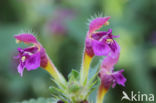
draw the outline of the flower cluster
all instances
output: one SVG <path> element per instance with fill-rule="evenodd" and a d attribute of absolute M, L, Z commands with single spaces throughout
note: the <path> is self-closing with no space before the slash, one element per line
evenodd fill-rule
<path fill-rule="evenodd" d="M 114 66 L 118 61 L 120 54 L 120 47 L 116 41 L 113 39 L 119 37 L 112 34 L 112 29 L 108 29 L 108 31 L 96 31 L 99 29 L 104 25 L 108 25 L 109 24 L 108 21 L 110 18 L 111 17 L 100 17 L 91 21 L 90 25 L 89 26 L 89 30 L 87 34 L 86 41 L 86 45 L 85 49 L 87 54 L 92 57 L 93 56 L 106 56 L 103 61 L 101 65 L 101 71 L 100 69 L 99 75 L 101 79 L 102 83 L 106 88 L 110 87 L 109 83 L 110 84 L 112 84 L 113 81 L 113 87 L 115 87 L 116 83 L 124 86 L 124 84 L 126 80 L 123 76 L 122 74 L 123 70 L 116 72 L 113 71 L 114 67 Z"/>
<path fill-rule="evenodd" d="M 36 68 L 41 67 L 43 68 L 50 73 L 50 74 L 54 79 L 54 81 L 57 85 L 57 87 L 51 87 L 52 92 L 56 91 L 60 93 L 59 95 L 61 99 L 57 102 L 60 103 L 88 103 L 88 96 L 96 83 L 94 80 L 95 78 L 88 80 L 88 75 L 91 62 L 94 56 L 105 56 L 100 66 L 100 70 L 98 71 L 98 75 L 101 80 L 101 84 L 100 84 L 97 96 L 97 103 L 101 103 L 103 102 L 103 98 L 108 89 L 112 86 L 113 88 L 118 84 L 124 86 L 125 86 L 126 79 L 123 75 L 124 70 L 116 71 L 114 71 L 114 67 L 117 63 L 119 59 L 120 55 L 120 48 L 119 44 L 113 39 L 119 37 L 112 34 L 112 29 L 108 29 L 107 31 L 99 31 L 99 29 L 103 27 L 101 26 L 105 26 L 110 25 L 108 21 L 111 17 L 98 17 L 91 21 L 89 25 L 89 29 L 87 33 L 83 58 L 82 65 L 80 72 L 80 73 L 74 70 L 72 70 L 72 71 L 69 75 L 68 81 L 66 81 L 66 80 L 54 65 L 51 59 L 47 55 L 45 50 L 42 45 L 38 42 L 35 36 L 31 34 L 25 33 L 17 35 L 14 36 L 17 42 L 17 43 L 22 42 L 26 43 L 27 44 L 31 44 L 33 45 L 23 49 L 19 48 L 17 49 L 19 53 L 17 57 L 15 58 L 19 59 L 19 64 L 17 69 L 21 76 L 23 76 L 23 72 L 25 67 L 28 71 L 38 69 Z M 95 76 L 97 76 L 96 73 Z"/>
<path fill-rule="evenodd" d="M 106 92 L 112 85 L 113 89 L 116 85 L 117 84 L 124 86 L 125 86 L 126 78 L 121 74 L 125 71 L 124 70 L 116 71 L 114 71 L 114 65 L 118 62 L 120 54 L 120 47 L 118 43 L 114 40 L 114 38 L 118 38 L 120 36 L 116 36 L 112 34 L 112 29 L 108 29 L 108 31 L 98 31 L 102 26 L 106 26 L 109 25 L 108 19 L 109 21 L 110 17 L 98 17 L 91 21 L 89 25 L 89 30 L 87 34 L 85 45 L 85 49 L 84 62 L 89 63 L 87 62 L 92 60 L 91 59 L 95 56 L 105 56 L 105 57 L 100 67 L 99 76 L 101 80 L 101 84 L 99 88 L 97 99 L 97 103 L 102 103 L 103 99 L 103 97 Z M 89 71 L 89 65 L 87 69 L 86 67 L 82 68 L 87 70 L 86 71 L 83 73 L 84 70 L 82 72 L 83 75 L 85 75 L 85 73 Z M 86 59 L 86 54 L 89 58 L 90 56 L 90 60 Z M 87 75 L 83 77 L 87 78 Z"/>

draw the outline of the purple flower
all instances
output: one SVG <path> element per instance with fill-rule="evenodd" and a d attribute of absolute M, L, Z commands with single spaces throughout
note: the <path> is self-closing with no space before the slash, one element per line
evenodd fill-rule
<path fill-rule="evenodd" d="M 67 26 L 65 24 L 67 20 L 70 20 L 74 18 L 75 16 L 75 12 L 72 10 L 64 8 L 60 8 L 62 9 L 58 9 L 54 10 L 53 16 L 51 20 L 49 22 L 48 20 L 47 27 L 47 31 L 51 33 L 49 34 L 58 35 L 63 35 L 67 34 L 68 30 Z"/>
<path fill-rule="evenodd" d="M 109 21 L 110 17 L 99 17 L 95 19 L 91 21 L 91 22 L 89 26 L 89 30 L 87 34 L 86 43 L 86 50 L 85 50 L 90 57 L 91 55 L 91 57 L 95 55 L 98 56 L 104 56 L 111 55 L 113 58 L 117 56 L 117 54 L 120 50 L 120 48 L 116 41 L 113 39 L 119 37 L 117 36 L 112 35 L 112 29 L 110 29 L 107 31 L 96 31 L 99 29 L 104 25 L 107 25 L 108 23 L 108 19 Z"/>
<path fill-rule="evenodd" d="M 32 44 L 34 45 L 23 49 L 19 48 L 17 49 L 19 53 L 17 57 L 15 58 L 19 59 L 19 64 L 17 69 L 21 76 L 23 76 L 23 72 L 25 67 L 28 71 L 37 69 L 37 68 L 41 66 L 45 66 L 47 62 L 47 58 L 45 53 L 44 50 L 44 49 L 32 34 L 21 34 L 19 35 L 15 35 L 14 37 L 16 38 L 17 42 L 23 42 L 27 44 Z"/>
<path fill-rule="evenodd" d="M 112 86 L 114 88 L 116 85 L 117 84 L 124 86 L 125 86 L 126 79 L 123 75 L 124 70 L 116 71 L 114 71 L 114 65 L 118 62 L 120 54 L 120 47 L 116 41 L 115 42 L 114 38 L 118 38 L 120 36 L 114 36 L 112 33 L 112 29 L 108 29 L 108 31 L 96 31 L 96 30 L 101 28 L 104 25 L 108 25 L 108 20 L 111 18 L 109 17 L 105 17 L 101 18 L 97 18 L 93 20 L 90 24 L 89 33 L 88 31 L 86 42 L 86 51 L 88 55 L 92 56 L 96 55 L 97 56 L 106 56 L 103 61 L 100 68 L 99 74 L 100 80 L 101 78 L 101 83 L 98 90 L 97 101 L 95 102 L 100 103 L 104 102 L 103 101 L 103 98 L 108 89 Z"/>
<path fill-rule="evenodd" d="M 117 84 L 124 86 L 125 86 L 126 79 L 123 75 L 122 72 L 123 74 L 124 70 L 120 70 L 120 71 L 113 72 L 112 75 L 113 79 L 113 83 L 112 87 L 114 88 L 116 85 Z"/>
<path fill-rule="evenodd" d="M 112 58 L 111 56 L 107 56 L 106 59 L 105 57 L 102 63 L 100 73 L 99 71 L 99 76 L 101 79 L 101 83 L 104 87 L 105 88 L 107 89 L 110 88 L 111 84 L 113 88 L 117 85 L 115 84 L 118 84 L 124 86 L 125 86 L 126 79 L 122 74 L 123 71 L 124 73 L 124 70 L 116 71 L 114 71 L 114 66 L 117 62 L 119 58 L 119 54 L 120 56 L 119 52 L 116 58 Z"/>
<path fill-rule="evenodd" d="M 23 72 L 25 67 L 28 71 L 37 69 L 39 67 L 45 68 L 43 69 L 45 70 L 50 73 L 50 74 L 54 79 L 60 83 L 65 84 L 66 84 L 66 80 L 65 79 L 62 75 L 57 69 L 51 60 L 46 53 L 45 50 L 40 43 L 36 40 L 35 36 L 31 35 L 33 34 L 24 33 L 22 34 L 17 35 L 13 36 L 16 38 L 17 43 L 19 42 L 23 42 L 27 44 L 32 44 L 34 45 L 23 49 L 19 48 L 18 49 L 19 54 L 18 55 L 16 58 L 19 59 L 19 64 L 17 69 L 21 76 L 23 76 Z"/>
<path fill-rule="evenodd" d="M 49 23 L 48 28 L 48 29 L 52 34 L 57 35 L 62 35 L 66 34 L 67 30 L 67 29 L 63 23 L 61 23 L 63 22 L 57 19 L 54 19 Z"/>

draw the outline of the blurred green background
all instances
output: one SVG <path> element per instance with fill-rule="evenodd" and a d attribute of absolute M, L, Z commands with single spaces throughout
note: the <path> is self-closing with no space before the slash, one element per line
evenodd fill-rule
<path fill-rule="evenodd" d="M 17 67 L 18 61 L 12 58 L 17 54 L 16 48 L 24 44 L 16 45 L 13 35 L 24 32 L 33 32 L 46 49 L 48 54 L 59 69 L 66 78 L 67 74 L 73 69 L 78 69 L 79 71 L 81 61 L 82 53 L 84 46 L 84 42 L 86 33 L 88 29 L 88 20 L 93 16 L 102 14 L 105 16 L 111 16 L 110 25 L 109 27 L 113 29 L 113 35 L 120 35 L 120 38 L 117 39 L 121 47 L 121 54 L 119 62 L 116 66 L 116 70 L 124 68 L 125 70 L 124 74 L 127 79 L 126 87 L 117 86 L 115 89 L 110 89 L 110 90 L 105 97 L 104 103 L 121 103 L 121 100 L 122 95 L 122 91 L 126 91 L 129 95 L 133 90 L 136 94 L 139 90 L 142 94 L 148 93 L 156 95 L 156 19 L 156 0 L 1 0 L 0 3 L 0 103 L 9 103 L 19 101 L 28 100 L 32 98 L 44 97 L 45 98 L 51 97 L 48 87 L 51 85 L 50 77 L 47 72 L 41 69 L 29 72 L 29 74 L 25 69 L 24 75 L 21 79 L 16 69 Z M 130 103 L 125 100 L 122 103 Z M 90 99 L 95 99 L 95 93 L 92 98 Z M 144 103 L 143 101 L 138 103 Z"/>

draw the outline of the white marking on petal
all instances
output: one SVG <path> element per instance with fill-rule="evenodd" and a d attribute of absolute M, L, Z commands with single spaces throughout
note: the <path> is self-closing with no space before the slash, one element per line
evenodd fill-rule
<path fill-rule="evenodd" d="M 22 63 L 23 62 L 27 59 L 26 58 L 24 55 L 21 59 Z"/>

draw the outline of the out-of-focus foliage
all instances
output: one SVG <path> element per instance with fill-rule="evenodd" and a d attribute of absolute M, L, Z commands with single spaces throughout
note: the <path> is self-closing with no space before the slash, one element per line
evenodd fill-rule
<path fill-rule="evenodd" d="M 120 35 L 120 38 L 117 39 L 121 47 L 121 56 L 119 62 L 116 66 L 115 70 L 116 69 L 124 68 L 127 80 L 126 87 L 117 86 L 116 88 L 109 91 L 105 97 L 105 102 L 108 103 L 121 102 L 122 92 L 123 90 L 129 93 L 132 91 L 139 91 L 142 93 L 151 93 L 156 95 L 156 26 L 156 12 L 155 14 L 156 6 L 156 0 L 1 0 L 0 5 L 0 49 L 0 102 L 3 103 L 13 102 L 27 100 L 34 98 L 42 97 L 46 98 L 52 97 L 48 89 L 50 85 L 53 85 L 48 74 L 44 70 L 40 69 L 33 71 L 29 72 L 25 71 L 24 77 L 20 77 L 16 70 L 18 62 L 12 58 L 16 55 L 16 48 L 20 45 L 16 45 L 13 36 L 15 34 L 21 33 L 23 31 L 31 31 L 35 33 L 35 34 L 46 49 L 48 54 L 55 64 L 66 78 L 71 69 L 75 69 L 79 70 L 80 66 L 85 37 L 88 27 L 87 23 L 90 18 L 96 14 L 103 14 L 106 16 L 111 16 L 111 23 L 110 28 L 113 28 L 113 35 Z M 94 100 L 95 98 L 96 90 L 92 95 L 91 99 Z"/>
<path fill-rule="evenodd" d="M 54 99 L 50 98 L 44 99 L 46 98 L 39 98 L 37 99 L 31 99 L 27 101 L 19 102 L 22 103 L 55 103 L 56 101 Z"/>

